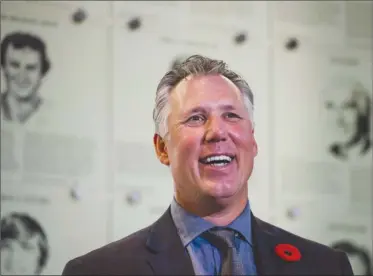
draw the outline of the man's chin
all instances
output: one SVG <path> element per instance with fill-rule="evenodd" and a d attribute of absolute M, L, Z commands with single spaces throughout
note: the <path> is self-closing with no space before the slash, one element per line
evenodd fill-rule
<path fill-rule="evenodd" d="M 205 183 L 206 187 L 205 192 L 208 196 L 217 200 L 220 200 L 224 201 L 231 198 L 237 194 L 237 186 L 236 188 L 233 184 L 225 183 L 221 183 L 214 181 L 207 181 L 210 183 Z"/>
<path fill-rule="evenodd" d="M 35 93 L 36 90 L 31 88 L 24 89 L 18 88 L 13 88 L 9 90 L 9 94 L 13 95 L 13 97 L 14 97 L 21 101 L 23 100 L 23 101 L 27 100 L 32 97 Z"/>

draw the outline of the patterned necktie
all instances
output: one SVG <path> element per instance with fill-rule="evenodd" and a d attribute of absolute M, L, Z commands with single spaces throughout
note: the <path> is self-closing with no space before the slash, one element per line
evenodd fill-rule
<path fill-rule="evenodd" d="M 241 260 L 234 243 L 234 239 L 235 233 L 232 229 L 226 228 L 218 229 L 214 228 L 204 233 L 203 232 L 202 237 L 208 241 L 215 247 L 218 249 L 221 257 L 221 271 L 219 275 L 245 275 L 243 264 L 242 260 Z"/>

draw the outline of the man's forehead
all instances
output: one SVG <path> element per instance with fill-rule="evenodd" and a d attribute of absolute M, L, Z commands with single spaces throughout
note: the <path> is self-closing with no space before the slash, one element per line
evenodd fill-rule
<path fill-rule="evenodd" d="M 200 75 L 189 75 L 181 80 L 178 84 L 174 89 L 177 90 L 181 90 L 178 88 L 189 88 L 200 87 L 206 85 L 213 85 L 217 87 L 222 86 L 230 87 L 233 91 L 234 90 L 238 88 L 233 84 L 231 80 L 230 80 L 224 76 L 219 74 L 202 74 Z"/>
<path fill-rule="evenodd" d="M 334 87 L 331 87 L 325 91 L 322 95 L 322 96 L 325 100 L 337 103 L 341 103 L 346 101 L 347 100 L 352 99 L 350 98 L 354 95 L 358 95 L 360 97 L 364 97 L 370 94 L 369 90 L 362 83 L 358 82 L 349 81 L 349 82 L 339 84 Z"/>
<path fill-rule="evenodd" d="M 228 95 L 236 100 L 241 98 L 241 93 L 237 86 L 224 76 L 215 74 L 216 75 L 198 75 L 200 76 L 190 75 L 179 82 L 172 91 L 170 97 L 173 101 L 177 101 L 180 105 L 182 101 L 185 103 L 191 101 L 197 97 L 210 96 L 212 91 L 215 95 L 223 93 L 226 95 Z"/>
<path fill-rule="evenodd" d="M 35 244 L 39 243 L 42 237 L 40 233 L 30 233 L 27 235 L 23 235 L 16 237 L 2 239 L 4 243 L 11 242 L 17 242 L 31 244 Z"/>
<path fill-rule="evenodd" d="M 13 45 L 11 43 L 8 47 L 6 52 L 8 56 L 17 56 L 22 55 L 22 57 L 39 57 L 40 53 L 36 50 L 26 46 L 21 48 L 17 48 Z"/>

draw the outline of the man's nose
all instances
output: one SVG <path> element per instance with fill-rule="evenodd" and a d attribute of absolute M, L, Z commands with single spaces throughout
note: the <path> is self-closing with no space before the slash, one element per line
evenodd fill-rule
<path fill-rule="evenodd" d="M 206 128 L 205 141 L 209 143 L 212 142 L 216 142 L 225 141 L 227 138 L 227 132 L 225 123 L 222 118 L 216 117 L 214 117 L 209 119 L 208 123 L 206 124 Z"/>
<path fill-rule="evenodd" d="M 26 82 L 27 84 L 28 78 L 28 72 L 24 69 L 20 69 L 17 74 L 16 77 L 17 82 L 22 84 Z"/>

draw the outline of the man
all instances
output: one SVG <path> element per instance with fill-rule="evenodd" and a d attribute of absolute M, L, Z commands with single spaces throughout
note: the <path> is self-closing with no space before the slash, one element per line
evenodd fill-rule
<path fill-rule="evenodd" d="M 45 266 L 48 258 L 49 252 L 47 237 L 38 222 L 37 222 L 27 214 L 14 212 L 1 219 L 1 238 L 0 242 L 1 260 L 1 275 L 39 275 Z"/>
<path fill-rule="evenodd" d="M 251 211 L 248 199 L 248 182 L 258 150 L 254 135 L 253 120 L 253 95 L 247 83 L 239 76 L 228 68 L 224 62 L 210 59 L 202 56 L 192 56 L 162 78 L 157 90 L 154 117 L 156 132 L 154 139 L 155 151 L 161 163 L 169 167 L 174 181 L 174 198 L 169 208 L 155 223 L 129 236 L 68 262 L 64 268 L 63 275 L 250 275 L 290 275 L 298 274 L 347 275 L 352 274 L 351 267 L 345 254 L 287 232 L 256 218 Z"/>
<path fill-rule="evenodd" d="M 50 68 L 50 63 L 46 51 L 46 47 L 43 41 L 39 37 L 26 33 L 16 32 L 7 35 L 3 40 L 1 44 L 1 64 L 6 82 L 6 90 L 1 96 L 1 112 L 4 119 L 12 122 L 25 123 L 39 108 L 42 103 L 42 100 L 38 93 L 42 80 Z"/>
<path fill-rule="evenodd" d="M 330 153 L 335 157 L 343 160 L 347 159 L 353 155 L 360 156 L 366 155 L 371 148 L 371 130 L 372 102 L 368 90 L 360 83 L 355 83 L 351 90 L 344 89 L 336 91 L 338 94 L 336 98 L 338 97 L 342 100 L 338 101 L 335 99 L 332 101 L 330 100 L 326 102 L 326 107 L 334 112 L 336 116 L 336 125 L 341 131 L 341 133 L 339 141 L 332 143 L 329 149 Z M 348 94 L 344 97 L 342 96 Z"/>

